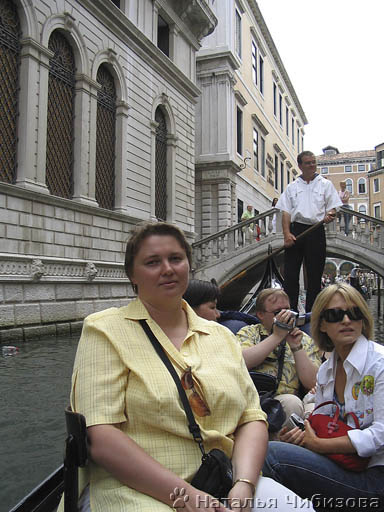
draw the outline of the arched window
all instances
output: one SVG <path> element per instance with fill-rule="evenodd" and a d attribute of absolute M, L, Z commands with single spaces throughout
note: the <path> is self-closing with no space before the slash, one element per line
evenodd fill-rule
<path fill-rule="evenodd" d="M 358 193 L 361 194 L 365 194 L 366 192 L 366 180 L 364 178 L 360 178 L 358 181 Z"/>
<path fill-rule="evenodd" d="M 62 33 L 56 30 L 50 37 L 48 47 L 54 54 L 50 62 L 48 85 L 47 137 L 46 180 L 47 187 L 52 195 L 68 198 L 72 198 L 73 190 L 73 132 L 74 106 L 75 62 L 72 48 Z"/>
<path fill-rule="evenodd" d="M 167 216 L 167 128 L 165 115 L 161 107 L 157 107 L 155 115 L 155 120 L 158 124 L 156 128 L 156 143 L 155 166 L 155 215 L 158 220 L 166 220 Z"/>
<path fill-rule="evenodd" d="M 351 179 L 347 179 L 346 182 L 346 190 L 351 194 L 353 194 L 353 181 Z"/>
<path fill-rule="evenodd" d="M 96 165 L 95 194 L 96 200 L 100 207 L 107 209 L 113 209 L 115 200 L 115 139 L 116 113 L 116 92 L 114 80 L 106 65 L 102 64 L 99 68 L 97 74 L 97 81 L 101 86 L 98 92 L 97 99 L 97 119 L 96 142 Z"/>
<path fill-rule="evenodd" d="M 17 123 L 18 101 L 19 79 L 19 66 L 20 44 L 21 30 L 17 11 L 14 3 L 9 0 L 0 0 L 0 149 L 0 181 L 13 184 L 16 178 L 17 157 Z"/>
<path fill-rule="evenodd" d="M 367 210 L 366 205 L 359 205 L 358 209 L 359 213 L 366 214 L 367 212 Z"/>

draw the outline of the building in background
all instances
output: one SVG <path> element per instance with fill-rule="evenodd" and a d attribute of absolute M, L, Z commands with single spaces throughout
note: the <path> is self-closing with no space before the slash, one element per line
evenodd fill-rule
<path fill-rule="evenodd" d="M 238 222 L 247 205 L 252 205 L 256 211 L 264 211 L 270 208 L 273 197 L 278 197 L 287 185 L 298 173 L 296 159 L 298 153 L 303 150 L 304 127 L 307 119 L 257 4 L 256 0 L 222 0 L 212 5 L 219 22 L 216 30 L 202 41 L 202 46 L 197 55 L 197 79 L 202 92 L 199 98 L 196 116 L 196 193 L 195 216 L 196 231 L 199 237 L 207 236 Z"/>
<path fill-rule="evenodd" d="M 349 152 L 340 152 L 335 146 L 328 146 L 323 149 L 323 154 L 317 157 L 318 172 L 331 181 L 337 190 L 340 189 L 339 185 L 340 181 L 346 181 L 346 187 L 350 194 L 350 198 L 349 203 L 354 211 L 368 215 L 372 215 L 370 200 L 370 193 L 368 173 L 374 169 L 376 165 L 376 154 L 374 150 L 369 150 Z"/>
<path fill-rule="evenodd" d="M 195 186 L 194 168 L 195 150 L 195 104 L 200 92 L 195 80 L 195 56 L 202 38 L 214 30 L 217 20 L 212 10 L 215 0 L 67 0 L 63 2 L 0 0 L 0 275 L 0 340 L 39 334 L 43 324 L 45 333 L 70 333 L 70 327 L 92 312 L 123 303 L 133 294 L 123 271 L 125 243 L 132 226 L 142 220 L 161 219 L 178 224 L 192 241 L 194 236 Z"/>
<path fill-rule="evenodd" d="M 384 194 L 384 142 L 375 147 L 376 159 L 376 165 L 368 174 L 368 185 L 370 204 L 370 215 L 383 220 Z"/>

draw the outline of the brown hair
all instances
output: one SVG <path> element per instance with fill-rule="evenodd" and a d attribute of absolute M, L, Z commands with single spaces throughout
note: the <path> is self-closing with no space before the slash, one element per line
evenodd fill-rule
<path fill-rule="evenodd" d="M 304 151 L 299 154 L 298 153 L 297 159 L 297 163 L 300 165 L 302 162 L 302 158 L 306 156 L 315 156 L 313 152 L 309 151 Z"/>
<path fill-rule="evenodd" d="M 314 340 L 321 350 L 327 351 L 331 351 L 335 348 L 327 333 L 320 331 L 322 319 L 321 315 L 335 294 L 338 293 L 343 297 L 348 307 L 355 305 L 359 307 L 364 317 L 363 319 L 362 334 L 368 339 L 372 339 L 373 335 L 373 317 L 369 310 L 366 302 L 360 293 L 353 287 L 345 283 L 341 283 L 328 286 L 321 291 L 317 297 L 312 308 L 311 321 L 311 335 Z"/>
<path fill-rule="evenodd" d="M 265 310 L 265 303 L 267 299 L 275 295 L 278 296 L 286 298 L 287 298 L 289 302 L 289 298 L 285 291 L 281 289 L 275 288 L 268 288 L 263 290 L 258 294 L 255 305 L 255 311 L 258 312 L 264 312 Z"/>
<path fill-rule="evenodd" d="M 135 226 L 127 243 L 125 257 L 125 262 L 124 266 L 127 277 L 131 279 L 133 268 L 134 260 L 144 240 L 150 236 L 154 235 L 165 236 L 173 236 L 179 243 L 182 248 L 185 251 L 190 267 L 192 262 L 192 253 L 191 248 L 182 230 L 176 226 L 165 222 L 144 222 L 146 223 L 141 223 Z"/>

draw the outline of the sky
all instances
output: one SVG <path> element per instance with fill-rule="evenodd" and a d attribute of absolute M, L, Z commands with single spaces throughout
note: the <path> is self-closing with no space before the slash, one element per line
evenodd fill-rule
<path fill-rule="evenodd" d="M 304 148 L 322 155 L 322 148 L 331 145 L 337 147 L 340 152 L 370 150 L 384 141 L 384 38 L 383 34 L 384 0 L 256 0 L 307 118 L 308 123 L 305 127 Z"/>

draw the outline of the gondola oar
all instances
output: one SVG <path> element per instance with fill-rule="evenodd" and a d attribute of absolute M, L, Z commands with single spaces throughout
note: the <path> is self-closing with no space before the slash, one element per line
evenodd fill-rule
<path fill-rule="evenodd" d="M 230 284 L 232 284 L 241 278 L 245 277 L 245 275 L 253 268 L 251 267 L 244 270 L 237 274 L 232 278 L 220 286 L 221 290 L 222 290 Z M 324 223 L 324 219 L 312 225 L 302 233 L 296 236 L 296 241 L 302 238 L 319 227 Z M 285 249 L 285 244 L 281 247 L 276 249 L 266 256 L 264 259 L 257 263 L 258 266 L 263 264 L 280 253 Z"/>

